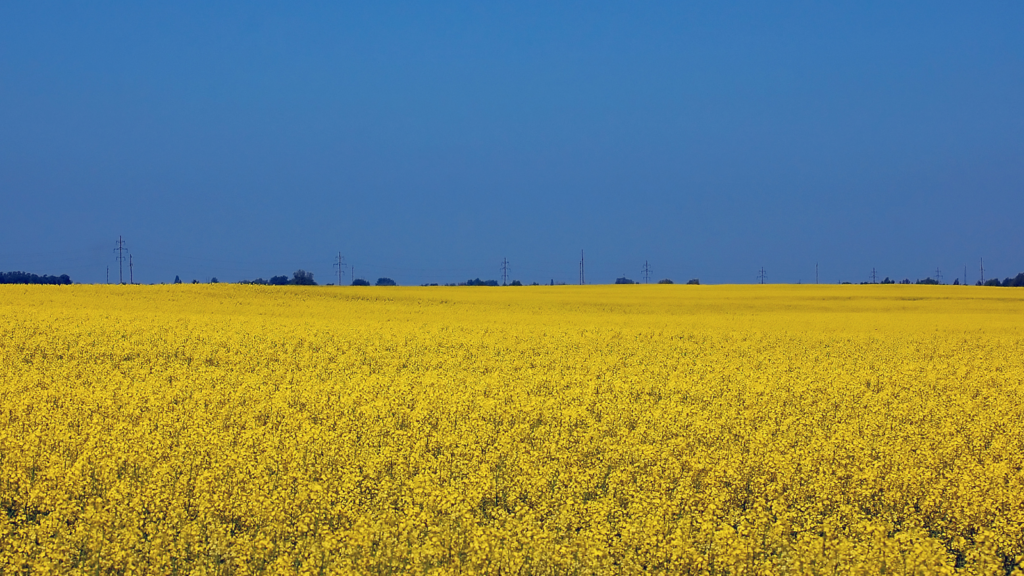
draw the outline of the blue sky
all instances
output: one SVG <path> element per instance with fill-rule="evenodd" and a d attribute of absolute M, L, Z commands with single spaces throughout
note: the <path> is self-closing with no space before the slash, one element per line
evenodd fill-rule
<path fill-rule="evenodd" d="M 917 279 L 936 273 L 977 281 L 979 258 L 985 258 L 987 278 L 1024 271 L 1024 4 L 1019 2 L 641 3 L 585 2 L 162 3 L 3 2 L 0 8 L 0 269 L 70 275 L 78 282 L 103 282 L 119 234 L 132 254 L 138 282 L 234 280 L 309 270 L 322 283 L 335 279 L 332 263 L 339 250 L 361 278 L 388 276 L 403 284 L 498 278 L 500 261 L 508 257 L 514 279 L 576 283 L 580 250 L 587 250 L 587 282 L 607 283 L 624 274 L 636 280 L 646 260 L 657 277 L 717 283 L 752 283 L 763 265 L 771 282 L 813 282 L 816 262 L 823 282 L 867 280 L 873 267 L 882 276 Z"/>

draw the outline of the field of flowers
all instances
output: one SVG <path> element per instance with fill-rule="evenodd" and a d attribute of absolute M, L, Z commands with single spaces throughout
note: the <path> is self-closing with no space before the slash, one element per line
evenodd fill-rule
<path fill-rule="evenodd" d="M 467 288 L 264 287 L 223 285 L 171 286 L 0 286 L 0 573 L 117 573 L 614 574 L 657 573 L 1024 574 L 1024 290 L 941 286 L 650 286 Z"/>

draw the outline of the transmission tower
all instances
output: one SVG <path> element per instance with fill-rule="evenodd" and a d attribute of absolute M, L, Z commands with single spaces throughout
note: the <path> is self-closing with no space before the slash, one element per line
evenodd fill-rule
<path fill-rule="evenodd" d="M 765 284 L 766 274 L 765 270 L 762 266 L 758 274 L 758 278 L 760 282 L 760 284 Z"/>
<path fill-rule="evenodd" d="M 943 277 L 940 269 L 938 267 L 936 270 L 936 279 L 940 285 L 941 284 L 942 284 Z"/>
<path fill-rule="evenodd" d="M 134 284 L 133 277 L 133 259 L 131 254 L 129 254 L 129 258 L 130 278 L 130 284 L 132 285 Z"/>
<path fill-rule="evenodd" d="M 336 261 L 334 265 L 338 270 L 338 287 L 343 285 L 344 270 L 345 266 L 344 258 L 339 251 Z"/>
<path fill-rule="evenodd" d="M 114 258 L 119 262 L 119 284 L 123 284 L 123 262 L 125 259 L 123 253 L 125 250 L 123 237 L 119 236 L 114 251 L 118 255 Z"/>
<path fill-rule="evenodd" d="M 503 281 L 503 286 L 508 286 L 508 279 L 509 267 L 508 263 L 507 258 L 503 258 L 501 266 L 501 270 Z"/>
<path fill-rule="evenodd" d="M 980 284 L 984 285 L 984 272 L 983 257 L 980 262 Z"/>
<path fill-rule="evenodd" d="M 877 280 L 876 271 L 874 267 L 873 266 L 871 274 L 871 278 L 872 284 L 877 284 Z"/>
<path fill-rule="evenodd" d="M 651 269 L 648 262 L 646 260 L 642 269 L 642 276 L 643 274 L 645 284 L 649 283 Z"/>
<path fill-rule="evenodd" d="M 585 285 L 585 279 L 584 256 L 584 252 L 585 251 L 581 250 L 580 271 L 580 285 Z"/>

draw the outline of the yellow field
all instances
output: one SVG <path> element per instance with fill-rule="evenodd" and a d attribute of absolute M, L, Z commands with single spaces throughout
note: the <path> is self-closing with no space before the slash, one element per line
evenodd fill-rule
<path fill-rule="evenodd" d="M 647 286 L 483 288 L 287 288 L 220 285 L 186 286 L 0 286 L 0 573 L 431 573 L 444 574 L 823 573 L 1024 574 L 1024 289 L 914 286 Z"/>

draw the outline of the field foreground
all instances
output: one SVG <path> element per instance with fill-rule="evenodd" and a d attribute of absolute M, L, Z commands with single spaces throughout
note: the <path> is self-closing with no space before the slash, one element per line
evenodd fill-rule
<path fill-rule="evenodd" d="M 482 288 L 288 288 L 226 285 L 53 287 L 0 285 L 0 573 L 132 573 L 605 574 L 665 573 L 1024 574 L 1024 290 L 929 286 L 643 286 Z"/>

